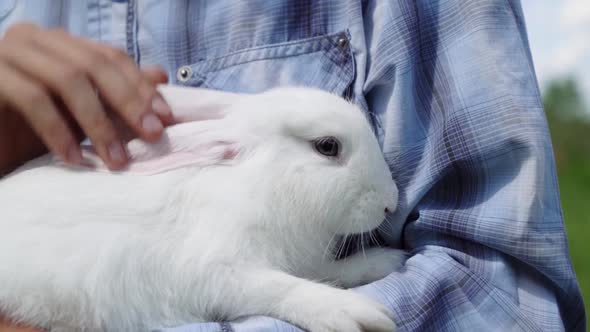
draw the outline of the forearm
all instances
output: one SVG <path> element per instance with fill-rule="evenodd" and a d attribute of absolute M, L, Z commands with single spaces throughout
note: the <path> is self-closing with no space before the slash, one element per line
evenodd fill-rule
<path fill-rule="evenodd" d="M 0 176 L 6 175 L 25 162 L 39 156 L 47 151 L 42 142 L 19 115 L 13 112 L 0 110 Z"/>
<path fill-rule="evenodd" d="M 384 152 L 400 189 L 400 204 L 396 213 L 402 217 L 411 216 L 403 223 L 388 222 L 382 229 L 387 244 L 402 244 L 414 254 L 406 266 L 408 271 L 392 285 L 389 299 L 401 320 L 400 325 L 409 330 L 451 330 L 463 325 L 462 330 L 492 329 L 518 325 L 528 330 L 583 330 L 585 316 L 580 292 L 569 260 L 549 135 L 529 53 L 522 12 L 518 1 L 495 1 L 461 3 L 460 1 L 439 2 L 435 7 L 426 2 L 415 2 L 414 11 L 407 12 L 392 2 L 383 2 L 378 12 L 366 14 L 377 19 L 366 27 L 380 33 L 367 33 L 373 46 L 367 53 L 371 65 L 362 87 L 375 87 L 364 90 L 370 110 L 381 128 Z M 392 12 L 393 22 L 385 22 L 381 12 Z M 383 29 L 388 26 L 407 26 L 408 33 L 405 29 Z M 407 299 L 414 299 L 423 305 L 407 303 Z M 412 277 L 412 270 L 420 270 L 419 275 Z M 417 45 L 407 40 L 420 40 Z"/>
<path fill-rule="evenodd" d="M 36 328 L 15 324 L 5 319 L 0 315 L 0 332 L 40 332 L 44 331 Z"/>

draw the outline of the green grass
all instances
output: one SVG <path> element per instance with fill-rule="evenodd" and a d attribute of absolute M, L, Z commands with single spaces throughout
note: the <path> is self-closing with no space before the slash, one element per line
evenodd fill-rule
<path fill-rule="evenodd" d="M 590 249 L 590 118 L 590 105 L 586 105 L 576 81 L 571 76 L 551 81 L 546 87 L 543 93 L 543 101 L 548 121 L 555 154 L 562 205 L 571 259 L 583 294 L 587 317 L 589 312 L 590 300 L 590 260 L 588 256 Z"/>
<path fill-rule="evenodd" d="M 579 283 L 583 293 L 587 316 L 590 302 L 590 234 L 590 159 L 581 159 L 573 163 L 569 163 L 558 169 L 558 173 L 562 205 L 569 245 L 570 253 Z"/>

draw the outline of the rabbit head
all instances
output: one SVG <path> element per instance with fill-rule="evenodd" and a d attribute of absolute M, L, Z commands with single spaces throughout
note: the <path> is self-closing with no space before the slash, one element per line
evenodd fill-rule
<path fill-rule="evenodd" d="M 165 138 L 155 146 L 145 144 L 138 140 L 131 141 L 128 146 L 133 160 L 128 172 L 155 173 L 193 164 L 198 167 L 225 166 L 230 167 L 214 167 L 218 173 L 214 188 L 201 190 L 212 196 L 216 188 L 224 188 L 219 197 L 231 195 L 239 198 L 234 203 L 249 211 L 256 211 L 257 217 L 284 229 L 293 226 L 300 230 L 307 225 L 311 230 L 343 235 L 366 232 L 375 228 L 383 221 L 387 211 L 393 212 L 396 208 L 398 192 L 375 136 L 362 111 L 353 104 L 333 94 L 316 89 L 299 87 L 279 87 L 259 94 L 245 95 L 203 89 L 172 86 L 160 86 L 159 90 L 169 103 L 180 124 L 170 127 Z"/>
<path fill-rule="evenodd" d="M 316 89 L 297 87 L 282 87 L 251 95 L 241 95 L 197 89 L 182 96 L 183 88 L 164 86 L 160 90 L 170 102 L 176 116 L 184 121 L 207 120 L 206 130 L 190 141 L 200 143 L 210 153 L 206 159 L 218 164 L 232 164 L 227 170 L 227 181 L 233 181 L 234 185 L 248 186 L 250 193 L 261 205 L 259 214 L 270 223 L 280 223 L 284 226 L 296 223 L 300 229 L 302 221 L 317 230 L 322 229 L 333 234 L 347 234 L 364 232 L 375 228 L 383 221 L 386 212 L 395 210 L 397 202 L 397 189 L 376 139 L 367 120 L 361 110 L 353 104 L 335 95 Z"/>
<path fill-rule="evenodd" d="M 265 215 L 269 223 L 280 223 L 282 228 L 292 224 L 301 229 L 303 223 L 315 230 L 324 230 L 332 234 L 347 234 L 365 232 L 375 228 L 383 221 L 386 212 L 395 210 L 397 202 L 397 189 L 370 125 L 361 110 L 353 104 L 335 95 L 320 90 L 300 87 L 281 87 L 258 94 L 245 96 L 223 108 L 223 119 L 217 122 L 222 128 L 219 141 L 224 141 L 231 148 L 223 153 L 235 161 L 231 172 L 240 176 L 235 182 L 248 182 L 251 189 L 251 194 L 258 197 L 260 204 L 260 215 Z"/>

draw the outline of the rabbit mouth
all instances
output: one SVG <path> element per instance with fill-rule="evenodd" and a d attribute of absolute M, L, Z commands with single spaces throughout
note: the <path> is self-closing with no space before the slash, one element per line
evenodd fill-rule
<path fill-rule="evenodd" d="M 349 235 L 360 234 L 372 231 L 381 225 L 390 211 L 394 208 L 383 201 L 378 193 L 374 190 L 370 190 L 360 195 L 358 202 L 355 207 L 350 208 L 348 217 L 340 223 L 339 228 L 335 231 L 340 235 Z"/>
<path fill-rule="evenodd" d="M 377 228 L 367 232 L 344 235 L 339 235 L 336 240 L 336 243 L 332 249 L 332 254 L 335 260 L 343 259 L 357 252 L 361 252 L 373 247 L 383 247 L 388 245 L 380 233 Z"/>

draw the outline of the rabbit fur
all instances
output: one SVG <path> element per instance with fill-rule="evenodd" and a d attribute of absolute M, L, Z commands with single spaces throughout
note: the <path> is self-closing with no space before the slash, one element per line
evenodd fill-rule
<path fill-rule="evenodd" d="M 367 119 L 355 105 L 327 92 L 303 87 L 280 87 L 258 94 L 242 95 L 203 89 L 163 85 L 158 88 L 170 105 L 179 123 L 168 128 L 160 141 L 152 145 L 133 139 L 126 146 L 133 160 L 126 170 L 108 171 L 87 146 L 84 166 L 66 166 L 49 154 L 28 163 L 0 181 L 0 312 L 14 321 L 25 322 L 41 328 L 70 331 L 140 331 L 201 321 L 230 320 L 249 315 L 265 315 L 284 320 L 310 331 L 395 331 L 390 309 L 355 291 L 342 289 L 378 280 L 399 269 L 404 259 L 403 251 L 380 247 L 339 260 L 334 259 L 335 237 L 374 230 L 384 219 L 386 209 L 393 212 L 397 203 L 397 189 Z M 313 141 L 332 136 L 340 141 L 341 155 L 330 158 L 318 152 Z"/>

